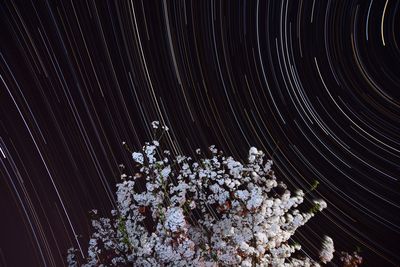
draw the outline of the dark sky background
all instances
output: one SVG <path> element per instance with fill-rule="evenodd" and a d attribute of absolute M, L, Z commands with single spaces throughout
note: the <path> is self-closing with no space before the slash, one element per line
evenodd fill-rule
<path fill-rule="evenodd" d="M 328 201 L 328 209 L 314 218 L 297 235 L 307 253 L 314 253 L 320 239 L 325 234 L 332 236 L 338 250 L 354 251 L 358 246 L 367 266 L 400 266 L 400 167 L 400 97 L 399 0 L 340 1 L 204 1 L 97 1 L 92 0 L 44 1 L 16 1 L 2 0 L 0 6 L 0 266 L 65 266 L 66 249 L 72 246 L 86 251 L 89 231 L 89 210 L 96 208 L 105 217 L 113 207 L 115 186 L 120 176 L 119 163 L 131 167 L 131 156 L 121 145 L 124 140 L 131 148 L 138 149 L 150 138 L 150 121 L 159 120 L 170 126 L 173 142 L 169 147 L 186 154 L 214 143 L 228 154 L 244 159 L 250 146 L 257 146 L 274 158 L 276 175 L 293 188 L 309 189 L 314 179 L 321 184 L 308 198 L 322 197 Z"/>

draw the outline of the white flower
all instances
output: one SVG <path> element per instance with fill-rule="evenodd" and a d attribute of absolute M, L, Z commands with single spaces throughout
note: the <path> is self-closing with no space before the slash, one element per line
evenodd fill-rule
<path fill-rule="evenodd" d="M 214 154 L 218 153 L 217 152 L 217 148 L 216 150 L 215 145 L 211 145 L 209 148 L 210 151 Z"/>
<path fill-rule="evenodd" d="M 270 171 L 273 164 L 272 160 L 268 160 L 264 167 L 264 171 L 267 172 L 269 172 Z"/>
<path fill-rule="evenodd" d="M 161 172 L 161 175 L 163 178 L 167 178 L 170 173 L 171 173 L 171 169 L 170 166 L 165 167 Z"/>
<path fill-rule="evenodd" d="M 159 123 L 160 125 L 159 121 L 155 121 L 151 122 L 151 124 L 153 129 L 158 129 L 159 127 Z"/>
<path fill-rule="evenodd" d="M 186 223 L 182 208 L 176 207 L 172 207 L 167 210 L 166 214 L 165 227 L 169 230 L 173 232 L 176 232 L 181 230 L 184 229 Z"/>
<path fill-rule="evenodd" d="M 324 200 L 320 199 L 316 199 L 318 200 L 313 200 L 313 202 L 316 206 L 316 208 L 320 211 L 321 211 L 327 207 L 327 203 Z"/>
<path fill-rule="evenodd" d="M 134 152 L 133 151 L 132 156 L 133 160 L 138 163 L 143 164 L 144 158 L 142 153 Z"/>
<path fill-rule="evenodd" d="M 242 200 L 245 201 L 249 198 L 250 194 L 247 190 L 237 190 L 235 194 L 236 196 L 237 197 Z"/>
<path fill-rule="evenodd" d="M 247 208 L 250 209 L 254 209 L 260 207 L 263 201 L 263 198 L 261 189 L 258 187 L 256 187 L 252 189 L 250 198 L 247 203 Z"/>
<path fill-rule="evenodd" d="M 249 151 L 249 154 L 248 159 L 249 163 L 254 163 L 255 160 L 259 153 L 257 149 L 258 148 L 252 147 L 251 147 Z"/>
<path fill-rule="evenodd" d="M 156 146 L 154 145 L 148 145 L 146 146 L 145 147 L 145 153 L 149 162 L 150 163 L 154 163 L 156 160 L 154 156 L 155 154 Z"/>
<path fill-rule="evenodd" d="M 67 262 L 69 267 L 78 267 L 78 263 L 77 263 L 75 254 L 77 250 L 76 250 L 73 248 L 69 248 L 67 254 L 68 252 L 67 257 Z"/>
<path fill-rule="evenodd" d="M 235 178 L 240 178 L 241 174 L 241 173 L 243 170 L 243 166 L 240 162 L 236 161 L 231 158 L 228 158 L 226 164 L 230 172 L 229 173 Z"/>
<path fill-rule="evenodd" d="M 322 249 L 319 254 L 320 260 L 324 263 L 330 262 L 333 258 L 334 248 L 333 240 L 329 237 L 328 236 L 324 236 L 324 237 L 322 245 Z"/>

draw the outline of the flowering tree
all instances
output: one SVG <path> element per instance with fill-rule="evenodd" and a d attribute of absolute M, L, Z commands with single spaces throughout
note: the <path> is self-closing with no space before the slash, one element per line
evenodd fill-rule
<path fill-rule="evenodd" d="M 92 221 L 94 231 L 89 242 L 88 255 L 85 266 L 121 266 L 125 265 L 142 266 L 315 266 L 332 261 L 334 249 L 332 239 L 325 236 L 319 261 L 303 256 L 296 256 L 301 247 L 291 239 L 297 229 L 303 225 L 319 211 L 327 207 L 326 202 L 322 200 L 314 200 L 314 207 L 304 213 L 298 209 L 304 198 L 304 193 L 299 189 L 293 194 L 289 191 L 284 183 L 277 181 L 272 168 L 273 161 L 269 160 L 265 161 L 263 152 L 253 147 L 249 150 L 247 162 L 243 164 L 231 157 L 225 156 L 213 146 L 209 147 L 208 157 L 197 149 L 198 160 L 183 156 L 174 156 L 168 151 L 161 151 L 158 140 L 147 143 L 138 151 L 131 154 L 138 170 L 132 178 L 122 174 L 123 181 L 117 185 L 117 210 L 112 211 L 112 218 L 97 218 Z M 74 250 L 69 249 L 68 262 L 70 266 L 77 266 Z M 164 133 L 168 129 L 157 122 L 152 122 L 153 128 Z"/>

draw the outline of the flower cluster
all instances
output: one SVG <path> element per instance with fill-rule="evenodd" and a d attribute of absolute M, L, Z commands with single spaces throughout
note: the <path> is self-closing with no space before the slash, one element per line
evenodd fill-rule
<path fill-rule="evenodd" d="M 356 252 L 351 253 L 351 254 L 347 252 L 341 252 L 341 256 L 340 259 L 343 263 L 343 267 L 357 267 L 362 264 L 363 260 L 361 256 Z"/>
<path fill-rule="evenodd" d="M 327 236 L 324 236 L 323 242 L 322 244 L 322 248 L 319 254 L 320 258 L 320 260 L 324 263 L 330 262 L 333 258 L 334 248 L 333 239 Z"/>
<path fill-rule="evenodd" d="M 97 266 L 102 264 L 114 266 L 129 264 L 136 266 L 319 266 L 319 262 L 304 256 L 297 256 L 301 247 L 291 239 L 297 229 L 303 225 L 319 211 L 326 207 L 326 201 L 316 200 L 313 208 L 306 212 L 300 210 L 299 205 L 303 203 L 304 193 L 300 190 L 292 194 L 282 182 L 277 181 L 272 168 L 272 160 L 265 161 L 263 152 L 253 147 L 249 151 L 247 162 L 243 163 L 225 155 L 212 145 L 206 153 L 196 150 L 199 159 L 183 156 L 172 156 L 171 152 L 161 150 L 158 140 L 147 143 L 140 151 L 133 152 L 132 156 L 138 171 L 132 178 L 122 175 L 123 181 L 117 185 L 117 199 L 118 209 L 112 212 L 111 219 L 101 218 L 93 220 L 94 232 L 89 242 L 89 251 L 85 266 Z M 321 262 L 326 263 L 332 259 L 333 247 L 332 239 L 326 238 L 320 255 Z M 157 130 L 168 131 L 166 127 L 160 127 L 158 122 L 153 122 L 152 126 Z M 76 257 L 68 256 L 70 266 L 76 266 Z"/>

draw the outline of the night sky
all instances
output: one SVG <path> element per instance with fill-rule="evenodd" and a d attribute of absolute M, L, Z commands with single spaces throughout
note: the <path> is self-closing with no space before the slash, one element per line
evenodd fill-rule
<path fill-rule="evenodd" d="M 198 147 L 204 149 L 213 143 L 228 154 L 245 160 L 249 146 L 256 146 L 273 158 L 276 175 L 292 188 L 309 189 L 314 180 L 320 181 L 319 187 L 308 195 L 308 201 L 316 197 L 325 198 L 329 208 L 311 220 L 297 235 L 306 253 L 314 254 L 323 234 L 331 235 L 338 250 L 354 251 L 359 246 L 366 266 L 399 266 L 400 262 L 400 30 L 399 0 L 331 1 L 286 0 L 276 1 L 166 1 L 116 1 L 76 0 L 19 1 L 1 0 L 0 5 L 0 266 L 65 266 L 67 249 L 73 246 L 86 252 L 90 227 L 89 211 L 95 207 L 105 217 L 114 206 L 115 185 L 120 179 L 120 164 L 126 164 L 128 172 L 133 169 L 131 156 L 122 145 L 123 140 L 133 149 L 138 149 L 151 137 L 150 122 L 157 119 L 170 127 L 171 137 L 165 147 L 177 153 L 191 154 Z"/>

